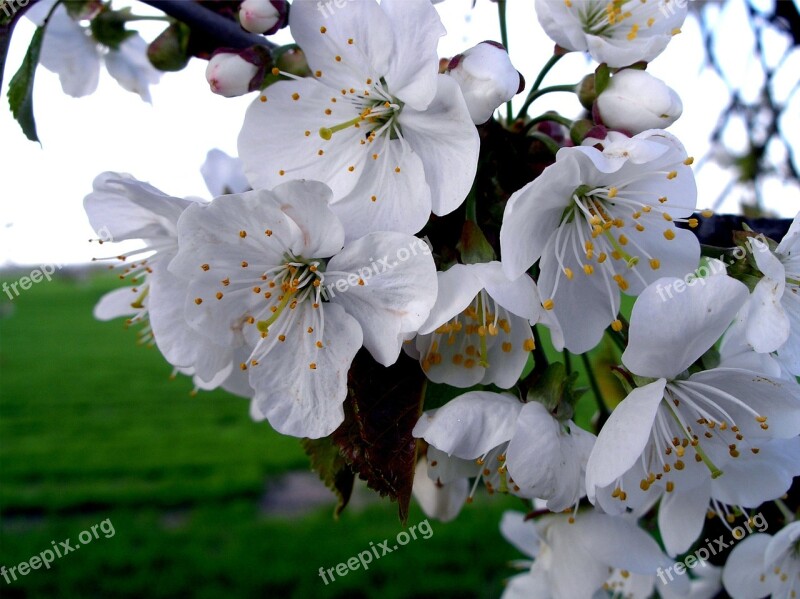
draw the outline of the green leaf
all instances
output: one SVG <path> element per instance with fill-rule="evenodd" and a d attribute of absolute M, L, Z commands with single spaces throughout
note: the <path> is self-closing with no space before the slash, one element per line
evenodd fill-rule
<path fill-rule="evenodd" d="M 136 34 L 136 32 L 125 28 L 126 23 L 132 18 L 130 6 L 117 11 L 109 10 L 103 11 L 90 21 L 90 27 L 92 36 L 96 41 L 114 50 L 118 50 L 123 42 L 130 37 Z"/>
<path fill-rule="evenodd" d="M 348 397 L 344 404 L 345 420 L 333 435 L 333 439 L 352 468 L 373 490 L 398 502 L 399 517 L 402 523 L 407 522 L 418 444 L 411 433 L 421 413 L 426 378 L 417 361 L 401 353 L 398 362 L 387 368 L 375 362 L 367 351 L 362 349 L 353 361 L 348 380 Z"/>
<path fill-rule="evenodd" d="M 14 117 L 19 123 L 24 133 L 29 140 L 39 142 L 33 111 L 33 87 L 36 69 L 38 63 L 45 31 L 44 27 L 38 27 L 33 36 L 21 66 L 9 83 L 8 96 L 10 109 Z"/>
<path fill-rule="evenodd" d="M 305 453 L 310 457 L 311 467 L 319 476 L 326 486 L 336 494 L 338 502 L 333 515 L 337 518 L 348 503 L 352 493 L 355 475 L 340 452 L 339 447 L 333 442 L 331 437 L 317 439 L 303 439 L 302 443 Z"/>

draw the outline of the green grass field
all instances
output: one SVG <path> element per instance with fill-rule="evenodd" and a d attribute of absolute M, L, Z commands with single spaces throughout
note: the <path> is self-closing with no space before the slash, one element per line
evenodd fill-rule
<path fill-rule="evenodd" d="M 187 378 L 170 379 L 171 368 L 153 348 L 137 346 L 135 331 L 123 329 L 122 322 L 101 323 L 92 319 L 92 305 L 117 282 L 108 275 L 95 275 L 84 281 L 62 278 L 40 283 L 11 301 L 0 295 L 0 565 L 13 566 L 65 539 L 76 540 L 80 532 L 108 518 L 114 524 L 114 537 L 101 537 L 54 562 L 51 568 L 35 570 L 8 584 L 0 577 L 0 597 L 291 597 L 304 598 L 499 597 L 503 579 L 513 573 L 506 563 L 520 556 L 499 537 L 498 522 L 504 509 L 523 507 L 519 500 L 507 497 L 480 497 L 452 524 L 432 523 L 433 534 L 429 540 L 419 539 L 373 563 L 368 571 L 358 570 L 326 586 L 318 575 L 319 566 L 331 567 L 400 532 L 394 504 L 380 500 L 333 520 L 329 506 L 299 516 L 266 517 L 259 507 L 267 482 L 282 474 L 309 468 L 298 440 L 284 437 L 249 419 L 246 401 L 218 392 L 190 396 L 191 384 Z M 408 523 L 418 523 L 425 516 L 414 506 Z"/>

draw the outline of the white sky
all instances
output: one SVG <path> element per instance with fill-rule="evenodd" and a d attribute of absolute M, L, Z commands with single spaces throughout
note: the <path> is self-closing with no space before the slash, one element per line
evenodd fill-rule
<path fill-rule="evenodd" d="M 106 170 L 125 171 L 175 196 L 208 196 L 199 169 L 209 149 L 217 147 L 235 156 L 237 138 L 250 97 L 226 99 L 210 93 L 204 76 L 205 62 L 194 59 L 182 73 L 165 73 L 160 84 L 152 87 L 153 106 L 144 103 L 136 95 L 125 91 L 103 71 L 97 93 L 77 100 L 63 94 L 56 76 L 42 68 L 37 71 L 34 99 L 35 114 L 42 147 L 26 139 L 7 109 L 7 82 L 19 66 L 34 28 L 24 18 L 15 32 L 5 74 L 0 115 L 0 265 L 85 262 L 104 250 L 86 240 L 94 236 L 82 208 L 82 199 L 91 189 L 93 177 Z M 717 76 L 702 69 L 703 54 L 697 23 L 691 18 L 666 50 L 647 70 L 663 79 L 680 94 L 684 104 L 684 116 L 669 129 L 682 140 L 690 154 L 699 158 L 707 152 L 707 138 L 728 98 L 725 86 Z M 440 56 L 451 56 L 483 40 L 500 39 L 495 3 L 479 0 L 475 9 L 470 11 L 471 0 L 447 0 L 437 6 L 450 34 L 440 42 Z M 537 24 L 532 0 L 510 0 L 508 10 L 510 56 L 530 85 L 551 53 L 553 44 Z M 734 0 L 717 22 L 724 35 L 722 50 L 731 79 L 746 90 L 758 89 L 758 64 L 749 52 L 743 20 L 743 0 Z M 545 85 L 576 82 L 595 67 L 582 56 L 573 53 L 562 60 L 547 77 Z M 725 186 L 727 178 L 721 168 L 709 165 L 699 175 L 699 207 L 710 206 Z M 771 184 L 768 205 L 785 217 L 793 217 L 800 208 L 800 192 L 776 181 Z M 553 108 L 568 116 L 576 116 L 581 110 L 574 96 L 554 93 L 535 102 L 533 115 Z M 788 74 L 776 87 L 776 95 L 787 97 L 800 72 L 800 52 L 789 58 Z M 793 146 L 800 150 L 800 94 L 793 94 L 790 121 L 783 126 L 794 135 Z M 786 44 L 778 37 L 766 47 L 774 62 L 785 52 Z M 721 212 L 738 212 L 740 194 L 734 194 L 721 206 Z M 148 40 L 156 35 L 164 24 L 139 28 Z M 731 144 L 743 144 L 742 133 L 732 129 L 727 139 Z M 286 30 L 272 39 L 286 44 L 290 39 Z M 145 5 L 135 4 L 136 14 L 152 14 Z"/>

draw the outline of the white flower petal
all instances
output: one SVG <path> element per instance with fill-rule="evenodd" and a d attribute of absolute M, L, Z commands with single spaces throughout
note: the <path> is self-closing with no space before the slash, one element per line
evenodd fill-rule
<path fill-rule="evenodd" d="M 93 309 L 93 315 L 96 319 L 104 321 L 115 319 L 115 318 L 132 316 L 141 310 L 133 307 L 132 304 L 141 296 L 142 288 L 124 287 L 123 288 L 115 289 L 103 295 Z"/>
<path fill-rule="evenodd" d="M 293 326 L 286 336 L 285 342 L 273 342 L 266 353 L 258 347 L 252 352 L 259 365 L 250 367 L 250 383 L 256 392 L 252 402 L 258 413 L 268 420 L 274 429 L 283 434 L 299 437 L 320 438 L 331 434 L 344 419 L 343 403 L 347 393 L 347 372 L 356 353 L 362 344 L 361 330 L 356 320 L 344 312 L 340 306 L 328 304 L 323 307 L 325 311 L 324 331 L 321 338 L 324 347 L 320 349 L 314 344 L 318 337 L 306 334 L 307 327 L 319 327 L 317 311 L 305 301 L 295 309 Z"/>
<path fill-rule="evenodd" d="M 358 113 L 348 101 L 331 102 L 338 90 L 334 91 L 316 80 L 307 78 L 302 80 L 280 81 L 267 88 L 248 108 L 238 140 L 238 150 L 248 179 L 253 187 L 270 189 L 288 180 L 307 179 L 322 181 L 332 189 L 336 200 L 352 192 L 362 175 L 367 154 L 360 142 L 364 139 L 363 129 L 352 127 L 334 133 L 329 141 L 320 137 L 320 129 L 352 120 Z M 338 12 L 355 12 L 355 6 Z M 261 101 L 260 97 L 266 97 L 268 101 Z"/>
<path fill-rule="evenodd" d="M 779 244 L 776 250 L 777 253 L 786 256 L 793 252 L 797 251 L 796 247 L 800 239 L 800 213 L 799 211 L 793 220 L 788 231 Z"/>
<path fill-rule="evenodd" d="M 364 334 L 364 345 L 378 362 L 387 366 L 395 362 L 408 333 L 416 332 L 428 317 L 436 298 L 437 282 L 435 266 L 428 247 L 423 240 L 406 234 L 389 232 L 379 232 L 370 234 L 349 244 L 328 262 L 325 288 L 333 303 L 337 303 L 359 322 Z M 347 282 L 346 290 L 337 294 L 334 290 L 341 280 Z M 388 263 L 382 264 L 378 262 L 387 259 Z"/>
<path fill-rule="evenodd" d="M 754 508 L 766 501 L 777 499 L 789 490 L 795 477 L 800 475 L 800 438 L 796 437 L 790 439 L 779 439 L 758 444 L 759 453 L 755 455 L 750 451 L 743 451 L 739 458 L 727 461 L 723 466 L 724 475 L 711 481 L 712 496 L 718 501 L 728 504 Z"/>
<path fill-rule="evenodd" d="M 533 521 L 526 521 L 524 513 L 512 511 L 507 511 L 503 513 L 500 524 L 500 531 L 507 541 L 524 554 L 529 557 L 534 558 L 538 555 L 540 549 L 541 543 L 536 527 Z"/>
<path fill-rule="evenodd" d="M 186 207 L 194 203 L 189 200 L 171 197 L 148 184 L 137 180 L 126 174 L 105 172 L 97 176 L 93 183 L 93 191 L 84 200 L 84 208 L 91 224 L 102 240 L 107 242 L 134 239 L 148 239 L 164 237 L 175 237 L 177 232 L 176 223 Z"/>
<path fill-rule="evenodd" d="M 547 508 L 555 512 L 563 511 L 576 503 L 584 493 L 584 468 L 595 436 L 584 432 L 572 423 L 567 423 L 573 434 L 590 443 L 574 443 L 570 434 L 562 430 L 562 426 L 541 403 L 531 402 L 525 404 L 519 415 L 517 428 L 506 453 L 506 463 L 510 476 L 521 489 L 521 494 L 547 500 Z"/>
<path fill-rule="evenodd" d="M 161 74 L 150 62 L 147 56 L 147 43 L 140 35 L 136 34 L 123 41 L 118 50 L 110 49 L 104 58 L 108 73 L 126 90 L 137 94 L 146 102 L 151 103 L 149 86 L 156 83 L 160 80 Z"/>
<path fill-rule="evenodd" d="M 511 439 L 515 430 L 517 417 L 523 405 L 515 397 L 488 392 L 474 391 L 459 396 L 438 409 L 423 413 L 413 430 L 413 435 L 418 438 L 422 438 L 431 445 L 450 455 L 469 460 L 476 459 L 503 443 Z"/>
<path fill-rule="evenodd" d="M 489 367 L 485 369 L 484 375 L 480 382 L 484 384 L 494 384 L 503 389 L 508 389 L 515 385 L 523 371 L 531 352 L 526 346 L 533 346 L 534 340 L 532 330 L 527 319 L 508 313 L 508 319 L 511 334 L 507 334 L 501 329 L 493 345 L 488 349 L 487 356 Z M 481 366 L 478 362 L 476 369 Z"/>
<path fill-rule="evenodd" d="M 662 379 L 635 389 L 613 410 L 600 432 L 586 467 L 586 486 L 589 499 L 593 501 L 597 489 L 608 486 L 632 467 L 640 457 L 649 439 L 658 408 L 664 396 L 666 380 Z"/>
<path fill-rule="evenodd" d="M 156 344 L 167 362 L 177 367 L 193 367 L 195 374 L 202 380 L 208 382 L 232 363 L 232 354 L 229 348 L 220 345 L 191 328 L 184 318 L 184 308 L 186 300 L 187 288 L 186 282 L 168 271 L 165 262 L 149 276 L 148 312 L 151 326 Z"/>
<path fill-rule="evenodd" d="M 434 518 L 442 522 L 449 522 L 456 518 L 464 505 L 468 496 L 470 488 L 468 479 L 464 478 L 457 480 L 450 484 L 438 484 L 428 476 L 427 460 L 423 457 L 416 465 L 412 492 L 426 516 Z"/>
<path fill-rule="evenodd" d="M 688 550 L 702 532 L 708 510 L 710 498 L 710 490 L 708 482 L 703 483 L 689 490 L 682 485 L 676 486 L 672 492 L 663 494 L 658 514 L 658 523 L 665 549 L 669 555 L 674 556 Z"/>
<path fill-rule="evenodd" d="M 381 138 L 370 147 L 371 156 L 364 164 L 364 171 L 354 188 L 344 197 L 332 204 L 332 209 L 346 226 L 348 240 L 356 239 L 374 231 L 395 231 L 412 234 L 421 230 L 428 221 L 431 211 L 431 191 L 425 179 L 425 172 L 422 162 L 417 154 L 407 149 L 399 139 Z"/>
<path fill-rule="evenodd" d="M 800 522 L 796 521 L 786 525 L 785 527 L 775 534 L 766 549 L 764 556 L 765 563 L 770 564 L 774 564 L 778 562 L 789 552 L 793 551 L 793 547 L 800 538 Z"/>
<path fill-rule="evenodd" d="M 611 516 L 597 512 L 589 512 L 580 515 L 576 522 L 580 524 L 575 533 L 579 542 L 588 553 L 595 556 L 607 565 L 639 574 L 652 574 L 660 567 L 668 565 L 669 561 L 651 536 L 636 525 L 635 520 Z"/>
<path fill-rule="evenodd" d="M 632 372 L 641 376 L 673 378 L 686 369 L 718 340 L 748 297 L 747 288 L 741 283 L 721 273 L 704 279 L 695 279 L 688 285 L 679 279 L 660 279 L 646 288 L 636 301 L 631 315 L 629 344 L 622 357 L 622 361 Z M 675 289 L 674 297 L 667 298 L 664 289 Z"/>
<path fill-rule="evenodd" d="M 472 121 L 458 85 L 453 79 L 445 75 L 438 75 L 436 81 L 436 95 L 424 111 L 418 111 L 410 106 L 405 106 L 397 118 L 402 134 L 412 150 L 420 157 L 425 168 L 425 178 L 431 190 L 432 211 L 439 216 L 450 213 L 462 204 L 472 186 L 476 170 L 480 142 L 477 131 Z"/>
<path fill-rule="evenodd" d="M 722 574 L 722 582 L 727 592 L 735 599 L 759 599 L 768 595 L 772 590 L 767 574 L 764 559 L 764 555 L 772 537 L 766 534 L 752 534 L 736 545 L 729 555 Z"/>
<path fill-rule="evenodd" d="M 419 330 L 420 335 L 431 333 L 437 328 L 459 314 L 469 306 L 483 287 L 483 281 L 478 276 L 478 271 L 470 265 L 455 264 L 446 271 L 437 273 L 438 291 L 436 301 L 427 320 Z"/>
<path fill-rule="evenodd" d="M 505 273 L 511 279 L 516 279 L 539 259 L 560 223 L 564 210 L 568 207 L 572 193 L 580 183 L 580 171 L 576 155 L 565 148 L 558 152 L 556 163 L 548 167 L 541 175 L 513 194 L 506 203 L 500 234 L 501 257 Z"/>
<path fill-rule="evenodd" d="M 290 30 L 293 38 L 303 51 L 312 72 L 321 71 L 320 81 L 330 86 L 362 89 L 368 77 L 377 81 L 387 73 L 391 56 L 395 50 L 395 35 L 389 18 L 374 0 L 348 0 L 347 5 L 333 7 L 329 10 L 321 11 L 322 4 L 313 0 L 300 0 L 292 3 L 289 19 Z"/>
<path fill-rule="evenodd" d="M 381 7 L 390 19 L 396 42 L 385 78 L 389 88 L 396 97 L 414 109 L 423 110 L 430 104 L 436 94 L 439 58 L 437 48 L 439 40 L 446 32 L 436 11 L 429 0 L 383 0 Z"/>
<path fill-rule="evenodd" d="M 581 244 L 577 225 L 567 224 L 562 226 L 560 241 L 570 249 L 563 252 L 561 265 L 558 263 L 556 243 L 558 235 L 551 235 L 540 262 L 539 290 L 543 299 L 553 301 L 552 315 L 560 325 L 565 347 L 577 355 L 589 351 L 599 343 L 605 330 L 616 317 L 620 306 L 620 294 L 617 284 L 609 281 L 605 273 L 595 272 L 588 276 L 583 269 L 583 262 L 580 257 Z M 562 268 L 572 270 L 573 277 L 570 281 L 563 273 Z"/>
<path fill-rule="evenodd" d="M 800 390 L 793 382 L 770 378 L 754 372 L 727 368 L 717 368 L 693 374 L 687 381 L 675 383 L 690 386 L 700 383 L 701 387 L 693 387 L 705 395 L 710 396 L 716 401 L 720 400 L 720 392 L 736 398 L 748 406 L 749 411 L 728 402 L 724 403 L 725 409 L 734 420 L 747 441 L 752 444 L 758 439 L 790 438 L 800 434 Z M 766 417 L 767 430 L 762 428 L 752 411 L 761 416 Z"/>
<path fill-rule="evenodd" d="M 552 599 L 552 593 L 549 585 L 545 579 L 532 572 L 528 572 L 511 577 L 506 581 L 501 599 Z"/>
<path fill-rule="evenodd" d="M 81 97 L 92 94 L 97 88 L 101 63 L 100 52 L 96 43 L 82 26 L 70 18 L 64 6 L 59 6 L 53 13 L 48 23 L 39 59 L 43 67 L 59 75 L 63 92 L 73 97 Z"/>
<path fill-rule="evenodd" d="M 488 294 L 500 305 L 507 310 L 534 323 L 540 320 L 544 311 L 541 305 L 541 301 L 536 284 L 531 277 L 525 274 L 511 281 L 505 274 L 499 261 L 471 265 L 473 270 L 478 274 Z"/>
<path fill-rule="evenodd" d="M 205 160 L 200 170 L 206 185 L 212 197 L 234 193 L 242 193 L 249 190 L 250 186 L 244 174 L 243 165 L 240 159 L 229 156 L 224 152 L 216 148 L 209 151 Z"/>
<path fill-rule="evenodd" d="M 280 210 L 289 216 L 299 229 L 299 235 L 289 246 L 294 255 L 309 258 L 329 257 L 341 250 L 344 243 L 344 229 L 340 221 L 334 215 L 328 204 L 331 198 L 331 189 L 319 181 L 308 180 L 287 182 L 277 186 L 270 193 L 279 204 Z"/>

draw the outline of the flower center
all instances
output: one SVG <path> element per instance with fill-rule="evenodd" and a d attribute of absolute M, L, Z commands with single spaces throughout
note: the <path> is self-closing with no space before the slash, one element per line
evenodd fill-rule
<path fill-rule="evenodd" d="M 331 127 L 323 127 L 319 129 L 319 134 L 322 139 L 329 141 L 335 133 L 353 127 L 360 127 L 362 123 L 371 124 L 370 133 L 377 129 L 381 134 L 385 129 L 389 129 L 390 135 L 394 134 L 394 130 L 391 126 L 396 116 L 400 112 L 401 106 L 397 101 L 393 102 L 386 100 L 382 102 L 378 101 L 366 106 L 357 117 Z"/>
<path fill-rule="evenodd" d="M 667 195 L 653 199 L 653 193 L 637 189 L 639 182 L 661 175 L 669 181 L 677 179 L 679 166 L 692 164 L 692 158 L 688 158 L 659 171 L 648 171 L 619 181 L 614 185 L 599 186 L 581 185 L 573 191 L 570 202 L 563 212 L 560 225 L 555 234 L 555 255 L 559 270 L 549 299 L 542 303 L 547 310 L 554 309 L 556 295 L 562 280 L 572 281 L 577 276 L 592 276 L 598 273 L 604 280 L 610 306 L 612 326 L 615 330 L 621 330 L 623 324 L 617 318 L 615 306 L 617 298 L 612 283 L 625 293 L 630 287 L 629 276 L 636 276 L 645 287 L 649 283 L 637 268 L 644 259 L 651 270 L 656 271 L 661 267 L 661 260 L 645 248 L 654 244 L 637 242 L 637 237 L 648 230 L 659 232 L 668 242 L 676 239 L 675 222 L 686 222 L 692 229 L 700 225 L 696 218 L 673 218 L 667 209 L 694 210 L 694 206 L 682 206 L 670 201 Z M 710 216 L 710 212 L 704 211 L 703 216 Z"/>
<path fill-rule="evenodd" d="M 532 340 L 528 340 L 519 347 L 514 348 L 511 338 L 511 323 L 513 319 L 506 310 L 492 299 L 483 289 L 468 307 L 449 321 L 437 328 L 430 337 L 430 345 L 422 361 L 422 368 L 426 372 L 446 361 L 457 367 L 471 370 L 477 366 L 490 368 L 489 354 L 497 345 L 505 355 L 515 350 L 529 352 L 533 350 Z"/>
<path fill-rule="evenodd" d="M 269 288 L 280 288 L 280 292 L 269 308 L 270 315 L 266 319 L 257 321 L 256 324 L 263 337 L 267 335 L 270 327 L 274 324 L 287 309 L 294 310 L 298 304 L 313 296 L 315 304 L 319 305 L 324 277 L 324 266 L 320 260 L 307 260 L 287 254 L 285 263 L 277 268 L 272 279 L 265 273 L 266 279 L 262 278 Z M 264 296 L 268 299 L 272 299 L 272 293 L 268 291 Z"/>

